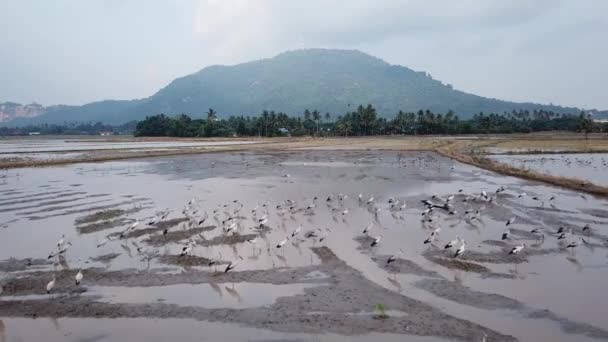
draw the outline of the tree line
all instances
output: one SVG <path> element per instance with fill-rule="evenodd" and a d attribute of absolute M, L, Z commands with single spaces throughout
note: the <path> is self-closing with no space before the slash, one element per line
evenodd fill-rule
<path fill-rule="evenodd" d="M 43 135 L 98 135 L 103 132 L 107 132 L 111 134 L 132 134 L 136 127 L 137 121 L 132 121 L 121 125 L 110 125 L 99 122 L 93 123 L 74 123 L 52 124 L 46 124 L 30 125 L 18 127 L 0 127 L 0 136 L 24 136 L 34 132 Z"/>
<path fill-rule="evenodd" d="M 287 136 L 357 136 L 380 135 L 426 135 L 449 134 L 491 134 L 524 133 L 556 130 L 588 133 L 595 132 L 608 132 L 608 125 L 596 123 L 584 112 L 577 114 L 559 114 L 546 110 L 531 111 L 523 110 L 500 114 L 492 113 L 479 113 L 467 120 L 461 120 L 452 110 L 445 113 L 435 113 L 429 110 L 420 110 L 416 112 L 399 112 L 392 120 L 379 116 L 375 108 L 371 105 L 364 106 L 360 105 L 354 111 L 336 117 L 329 113 L 322 113 L 316 110 L 305 110 L 302 116 L 291 116 L 283 112 L 263 111 L 259 116 L 232 116 L 221 120 L 213 109 L 208 109 L 205 119 L 193 119 L 184 113 L 173 118 L 162 114 L 147 117 L 136 125 L 134 135 L 139 136 L 209 137 L 254 136 L 266 137 Z"/>

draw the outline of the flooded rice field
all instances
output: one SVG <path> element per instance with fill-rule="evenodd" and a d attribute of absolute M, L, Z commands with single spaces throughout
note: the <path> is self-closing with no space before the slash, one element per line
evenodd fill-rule
<path fill-rule="evenodd" d="M 491 155 L 489 157 L 500 162 L 512 165 L 519 168 L 528 169 L 551 175 L 571 178 L 575 178 L 591 182 L 600 185 L 608 186 L 608 154 L 598 153 L 580 153 L 574 154 L 532 154 L 510 155 Z"/>
<path fill-rule="evenodd" d="M 252 142 L 244 140 L 220 141 L 121 141 L 107 141 L 96 138 L 92 138 L 86 139 L 82 138 L 50 139 L 43 139 L 24 138 L 20 139 L 11 139 L 3 141 L 0 145 L 0 154 L 11 153 L 29 153 L 52 152 L 86 151 L 112 149 L 164 149 L 190 147 L 219 146 L 225 145 L 246 144 Z"/>
<path fill-rule="evenodd" d="M 0 341 L 148 341 L 153 340 L 292 341 L 483 341 L 591 341 L 608 339 L 608 307 L 603 299 L 608 276 L 608 201 L 484 171 L 429 153 L 303 151 L 286 153 L 220 153 L 81 164 L 60 167 L 11 169 L 0 174 Z"/>

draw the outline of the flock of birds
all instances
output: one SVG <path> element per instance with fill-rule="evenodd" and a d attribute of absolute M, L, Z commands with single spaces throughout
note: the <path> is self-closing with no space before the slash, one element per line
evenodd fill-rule
<path fill-rule="evenodd" d="M 308 215 L 313 215 L 323 201 L 334 217 L 347 216 L 350 211 L 345 203 L 350 195 L 341 193 L 337 194 L 333 193 L 321 198 L 315 196 L 300 203 L 289 199 L 283 202 L 272 205 L 268 202 L 257 204 L 250 211 L 255 227 L 251 228 L 256 233 L 255 237 L 242 241 L 256 246 L 259 236 L 270 230 L 271 211 L 274 207 L 277 216 L 292 215 L 299 212 Z M 492 195 L 485 191 L 474 194 L 465 194 L 462 188 L 457 193 L 442 197 L 436 194 L 427 199 L 422 199 L 422 222 L 432 222 L 437 219 L 435 212 L 440 212 L 446 215 L 459 215 L 455 203 L 458 197 L 463 203 L 474 202 L 485 204 L 496 202 L 501 193 L 508 190 L 501 186 Z M 217 206 L 212 212 L 213 219 L 221 228 L 224 238 L 238 233 L 245 218 L 244 213 L 245 205 L 237 199 L 228 203 Z M 118 234 L 110 234 L 96 244 L 99 248 L 116 239 L 121 240 L 129 238 L 129 234 L 141 226 L 152 227 L 166 221 L 173 211 L 165 210 L 151 217 L 136 220 Z M 290 239 L 314 239 L 321 244 L 332 230 L 319 228 L 303 232 L 303 226 L 300 225 L 274 244 L 276 250 L 284 249 Z M 211 219 L 209 213 L 202 210 L 197 199 L 191 199 L 180 212 L 187 220 L 186 227 L 200 227 Z M 356 201 L 360 207 L 365 207 L 377 222 L 379 213 L 385 208 L 373 195 L 357 194 Z M 454 239 L 442 245 L 443 249 L 453 251 L 451 255 L 455 259 L 466 253 L 466 241 L 457 234 Z M 178 256 L 183 257 L 193 254 L 198 245 L 206 240 L 202 232 L 181 245 Z M 54 259 L 64 255 L 72 244 L 63 234 L 47 259 Z M 370 239 L 369 247 L 374 248 L 381 243 L 382 235 L 372 235 L 375 225 L 373 220 L 362 229 L 362 234 Z M 404 200 L 389 198 L 387 202 L 388 211 L 393 215 L 404 211 L 408 206 Z M 464 212 L 465 221 L 472 223 L 480 220 L 484 206 L 478 206 L 476 210 L 471 204 Z M 513 217 L 505 222 L 506 230 L 502 233 L 501 240 L 511 240 L 511 226 L 517 223 L 517 218 Z M 441 228 L 433 228 L 422 244 L 433 244 L 439 236 Z M 572 235 L 572 229 L 561 227 L 556 232 L 557 240 L 565 240 Z M 223 272 L 231 272 L 243 258 L 237 255 L 233 260 L 227 262 Z M 509 249 L 508 255 L 518 255 L 527 246 L 524 242 Z M 404 250 L 400 249 L 397 253 L 390 255 L 386 261 L 387 265 L 397 261 Z M 574 248 L 588 242 L 582 237 L 579 241 L 571 241 L 566 244 L 566 248 Z M 74 281 L 77 286 L 82 283 L 84 276 L 81 268 L 74 276 Z M 207 265 L 216 267 L 222 262 L 221 257 L 210 257 Z M 46 292 L 51 294 L 56 284 L 56 279 L 54 274 L 53 279 L 46 285 Z M 529 232 L 544 240 L 544 234 L 540 229 L 536 228 Z M 530 198 L 544 205 L 545 201 L 536 195 Z M 589 232 L 591 228 L 588 224 L 581 229 L 584 233 Z M 138 253 L 146 253 L 145 247 L 137 246 Z M 164 228 L 160 234 L 167 235 L 171 228 Z M 524 198 L 529 196 L 525 193 L 519 193 L 516 198 Z M 551 204 L 557 197 L 552 196 L 546 200 Z M 269 254 L 272 247 L 268 247 Z"/>

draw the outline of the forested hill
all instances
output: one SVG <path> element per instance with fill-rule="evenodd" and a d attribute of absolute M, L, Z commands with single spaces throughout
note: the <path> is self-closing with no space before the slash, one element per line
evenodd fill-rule
<path fill-rule="evenodd" d="M 577 113 L 579 109 L 529 103 L 518 103 L 486 98 L 453 89 L 450 85 L 434 79 L 425 72 L 418 72 L 402 66 L 394 65 L 359 51 L 349 50 L 310 49 L 285 52 L 272 58 L 230 66 L 210 66 L 198 72 L 175 80 L 148 98 L 131 101 L 103 101 L 77 107 L 60 107 L 33 119 L 20 119 L 40 122 L 95 121 L 118 123 L 142 119 L 146 116 L 161 113 L 171 115 L 183 113 L 200 118 L 208 108 L 214 108 L 222 118 L 232 115 L 258 115 L 264 110 L 272 110 L 300 116 L 307 109 L 340 115 L 353 110 L 360 104 L 373 104 L 381 116 L 393 116 L 400 110 L 411 112 L 421 109 L 444 113 L 451 109 L 462 118 L 468 118 L 479 112 L 501 113 L 516 110 L 544 110 L 559 113 Z"/>

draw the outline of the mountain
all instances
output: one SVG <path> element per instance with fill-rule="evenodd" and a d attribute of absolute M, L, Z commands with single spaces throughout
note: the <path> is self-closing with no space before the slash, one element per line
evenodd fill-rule
<path fill-rule="evenodd" d="M 35 103 L 24 105 L 12 102 L 4 102 L 0 104 L 0 123 L 12 120 L 18 118 L 29 118 L 38 116 L 44 114 L 47 110 L 45 107 L 39 104 Z"/>
<path fill-rule="evenodd" d="M 108 123 L 121 123 L 159 113 L 172 114 L 186 113 L 195 117 L 204 115 L 208 108 L 216 110 L 220 116 L 239 115 L 256 115 L 265 110 L 282 111 L 291 114 L 301 113 L 306 109 L 316 109 L 338 115 L 354 110 L 358 104 L 373 104 L 381 115 L 393 117 L 398 110 L 413 111 L 426 108 L 436 112 L 454 111 L 463 119 L 479 112 L 502 112 L 522 109 L 533 110 L 549 110 L 560 113 L 575 113 L 580 109 L 530 103 L 518 103 L 483 97 L 463 92 L 432 78 L 429 74 L 389 63 L 359 51 L 348 50 L 308 49 L 285 52 L 271 58 L 230 66 L 210 66 L 190 75 L 176 79 L 153 95 L 144 99 L 129 101 L 102 101 L 80 106 L 68 106 L 58 107 L 32 119 L 18 119 L 13 123 L 38 122 L 60 123 L 67 121 L 102 121 Z"/>

